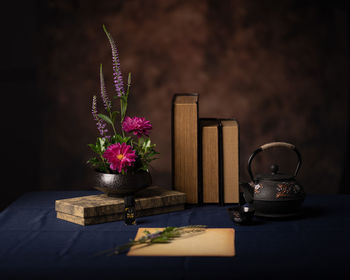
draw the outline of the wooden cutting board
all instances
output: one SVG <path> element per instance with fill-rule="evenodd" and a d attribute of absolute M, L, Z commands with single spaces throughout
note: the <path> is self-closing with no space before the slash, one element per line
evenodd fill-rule
<path fill-rule="evenodd" d="M 227 257 L 231 257 L 235 255 L 235 233 L 233 228 L 208 228 L 202 232 L 177 238 L 171 241 L 171 243 L 146 245 L 139 245 L 131 247 L 127 255 L 130 256 L 208 256 Z M 152 233 L 163 230 L 165 228 L 139 228 L 135 238 L 136 241 L 143 236 L 145 229 Z"/>

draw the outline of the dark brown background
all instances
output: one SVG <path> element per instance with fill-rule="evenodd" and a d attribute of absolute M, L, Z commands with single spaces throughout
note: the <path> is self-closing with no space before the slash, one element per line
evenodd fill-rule
<path fill-rule="evenodd" d="M 183 1 L 143 1 L 139 0 L 119 1 L 62 1 L 54 0 L 7 4 L 2 11 L 2 52 L 1 83 L 4 133 L 2 148 L 7 169 L 3 169 L 3 175 L 12 178 L 12 183 L 6 185 L 7 201 L 24 191 L 38 189 L 90 189 L 93 185 L 93 172 L 84 164 L 91 154 L 86 144 L 94 142 L 97 132 L 91 113 L 91 99 L 94 94 L 99 94 L 99 64 L 103 63 L 108 91 L 112 94 L 111 52 L 102 28 L 104 23 L 117 42 L 125 81 L 128 71 L 134 76 L 128 115 L 144 116 L 153 122 L 152 141 L 156 143 L 162 157 L 153 164 L 152 173 L 156 185 L 171 186 L 171 140 L 170 136 L 172 95 L 177 92 L 196 92 L 200 94 L 200 117 L 234 117 L 240 122 L 240 137 L 241 181 L 247 181 L 246 163 L 250 154 L 260 145 L 272 141 L 285 141 L 293 143 L 299 148 L 304 160 L 298 179 L 309 193 L 328 193 L 347 192 L 346 181 L 347 164 L 348 98 L 349 89 L 348 80 L 348 13 L 345 1 L 257 1 L 249 0 L 223 1 L 201 0 Z M 269 164 L 273 162 L 280 163 L 282 171 L 291 173 L 296 163 L 295 156 L 289 151 L 275 150 L 258 156 L 253 168 L 258 172 L 266 172 Z"/>

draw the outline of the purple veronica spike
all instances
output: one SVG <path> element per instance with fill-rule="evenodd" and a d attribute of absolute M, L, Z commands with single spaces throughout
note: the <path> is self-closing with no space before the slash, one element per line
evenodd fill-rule
<path fill-rule="evenodd" d="M 93 117 L 96 122 L 97 128 L 98 129 L 101 136 L 104 137 L 109 138 L 109 136 L 106 136 L 106 133 L 108 133 L 108 129 L 105 128 L 106 124 L 103 121 L 103 120 L 98 117 L 97 106 L 97 100 L 96 96 L 93 96 L 92 107 L 92 113 Z"/>
<path fill-rule="evenodd" d="M 95 95 L 93 96 L 92 105 L 92 113 L 94 120 L 96 120 L 97 122 L 98 118 L 97 105 L 97 99 Z"/>
<path fill-rule="evenodd" d="M 111 102 L 108 97 L 108 95 L 106 89 L 103 73 L 102 68 L 102 63 L 100 66 L 100 77 L 101 95 L 104 104 L 104 108 L 108 111 L 110 111 L 111 107 Z"/>
<path fill-rule="evenodd" d="M 125 94 L 121 70 L 120 69 L 120 64 L 118 50 L 116 46 L 115 42 L 111 35 L 107 30 L 105 26 L 103 24 L 103 28 L 108 38 L 111 48 L 112 52 L 113 72 L 113 79 L 116 91 L 118 96 L 120 97 Z"/>

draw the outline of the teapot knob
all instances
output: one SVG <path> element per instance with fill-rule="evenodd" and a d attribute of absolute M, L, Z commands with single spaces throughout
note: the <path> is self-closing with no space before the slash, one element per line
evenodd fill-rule
<path fill-rule="evenodd" d="M 279 170 L 279 166 L 277 164 L 273 164 L 272 166 L 271 164 L 270 170 L 271 168 L 272 175 L 273 175 L 277 174 Z"/>

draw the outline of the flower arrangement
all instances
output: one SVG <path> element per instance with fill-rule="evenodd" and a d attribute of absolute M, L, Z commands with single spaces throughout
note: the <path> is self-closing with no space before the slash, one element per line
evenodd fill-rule
<path fill-rule="evenodd" d="M 97 97 L 93 95 L 92 104 L 92 116 L 95 121 L 100 135 L 97 139 L 96 144 L 90 144 L 88 145 L 96 155 L 87 161 L 96 170 L 103 173 L 126 174 L 127 172 L 148 171 L 150 162 L 155 159 L 155 157 L 158 153 L 155 149 L 156 145 L 151 143 L 149 136 L 152 126 L 151 122 L 142 117 L 130 117 L 126 115 L 131 84 L 131 74 L 129 72 L 126 90 L 124 90 L 123 78 L 121 71 L 118 50 L 114 40 L 103 24 L 103 29 L 108 39 L 112 52 L 113 74 L 113 80 L 115 91 L 114 99 L 119 100 L 120 106 L 120 111 L 114 110 L 113 105 L 107 93 L 103 72 L 102 63 L 100 66 L 100 90 L 101 98 L 104 106 L 105 114 L 98 113 L 97 108 Z M 112 129 L 112 134 L 108 134 L 107 123 Z M 119 130 L 116 125 L 119 119 Z"/>

